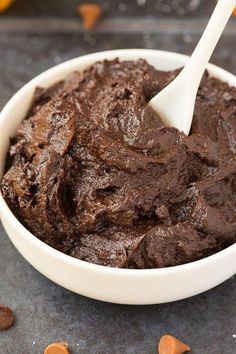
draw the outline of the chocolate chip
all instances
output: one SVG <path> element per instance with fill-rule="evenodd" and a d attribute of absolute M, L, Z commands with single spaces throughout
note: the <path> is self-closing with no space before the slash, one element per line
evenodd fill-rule
<path fill-rule="evenodd" d="M 62 342 L 58 342 L 60 343 L 53 343 L 47 346 L 44 351 L 44 354 L 69 354 L 68 345 L 69 344 Z"/>
<path fill-rule="evenodd" d="M 182 354 L 190 351 L 190 347 L 187 344 L 183 343 L 176 338 L 170 335 L 164 335 L 160 340 L 158 347 L 158 354 Z"/>
<path fill-rule="evenodd" d="M 94 27 L 101 16 L 102 14 L 102 9 L 100 5 L 92 3 L 87 3 L 79 5 L 78 10 L 79 15 L 82 17 L 83 21 L 83 25 L 85 29 L 91 29 Z"/>
<path fill-rule="evenodd" d="M 15 320 L 15 317 L 13 311 L 8 307 L 2 304 L 0 304 L 0 330 L 5 330 L 10 328 L 13 324 Z"/>

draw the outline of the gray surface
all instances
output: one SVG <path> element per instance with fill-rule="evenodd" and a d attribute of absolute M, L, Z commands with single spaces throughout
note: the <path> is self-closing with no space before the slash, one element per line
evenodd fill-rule
<path fill-rule="evenodd" d="M 79 4 L 87 2 L 96 3 L 100 4 L 103 9 L 104 17 L 114 16 L 137 17 L 149 16 L 158 17 L 173 18 L 175 17 L 180 18 L 184 16 L 186 17 L 207 16 L 215 5 L 215 0 L 136 0 L 95 0 L 91 1 L 87 0 L 49 0 L 42 2 L 42 0 L 18 0 L 11 6 L 3 16 L 7 17 L 12 16 L 24 16 L 39 17 L 41 16 L 54 17 L 58 16 L 63 17 L 77 17 L 77 8 Z"/>
<path fill-rule="evenodd" d="M 171 333 L 190 344 L 193 354 L 236 354 L 236 324 L 236 281 L 232 278 L 220 286 L 202 295 L 175 303 L 151 306 L 122 306 L 104 303 L 88 299 L 65 290 L 48 280 L 32 268 L 20 255 L 8 239 L 4 231 L 0 226 L 0 303 L 5 303 L 13 308 L 17 316 L 17 323 L 10 331 L 0 332 L 0 354 L 42 354 L 45 346 L 50 342 L 66 340 L 70 343 L 73 353 L 140 354 L 155 354 L 156 344 L 162 334 Z M 0 40 L 0 109 L 11 95 L 27 81 L 40 72 L 62 61 L 87 53 L 107 49 L 135 47 L 164 49 L 186 53 L 190 53 L 199 37 L 202 23 L 197 16 L 190 22 L 175 22 L 169 19 L 167 23 L 162 19 L 154 29 L 150 18 L 145 20 L 146 31 L 141 27 L 133 31 L 133 20 L 126 19 L 127 33 L 118 28 L 122 19 L 115 9 L 121 2 L 117 1 L 111 11 L 111 16 L 116 16 L 113 28 L 111 22 L 90 33 L 83 33 L 83 30 L 70 26 L 70 21 L 76 1 L 70 1 L 71 7 L 65 7 L 65 1 L 53 11 L 56 0 L 48 0 L 44 8 L 40 7 L 41 15 L 47 14 L 59 16 L 66 15 L 68 20 L 58 34 L 58 22 L 43 22 L 41 16 L 35 25 L 30 18 L 28 22 L 16 22 L 12 16 L 16 16 L 20 21 L 24 21 L 18 16 L 27 15 L 26 10 L 32 15 L 39 16 L 39 0 L 35 1 L 35 7 L 27 7 L 31 1 L 21 0 L 14 5 L 0 22 L 1 31 Z M 236 21 L 234 20 L 219 44 L 212 61 L 231 71 L 236 73 L 236 56 L 235 45 Z M 204 17 L 212 6 L 213 1 L 201 1 L 194 14 Z M 139 17 L 141 12 L 132 5 L 132 12 L 127 14 L 133 17 L 135 12 Z M 146 16 L 151 11 L 146 10 L 142 13 Z M 176 2 L 188 4 L 188 2 L 180 0 Z M 175 0 L 165 2 L 173 4 Z M 179 14 L 171 14 L 177 18 Z M 155 1 L 160 4 L 165 1 Z M 193 15 L 189 12 L 186 17 Z M 128 4 L 132 2 L 121 1 Z"/>

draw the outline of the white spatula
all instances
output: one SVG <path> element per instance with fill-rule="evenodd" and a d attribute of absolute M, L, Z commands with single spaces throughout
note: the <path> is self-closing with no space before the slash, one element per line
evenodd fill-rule
<path fill-rule="evenodd" d="M 188 135 L 191 127 L 197 91 L 202 77 L 208 62 L 223 31 L 236 5 L 236 0 L 219 0 L 207 26 L 202 36 L 189 61 L 185 67 L 175 79 L 149 102 L 153 109 L 158 113 L 165 124 L 176 128 Z"/>

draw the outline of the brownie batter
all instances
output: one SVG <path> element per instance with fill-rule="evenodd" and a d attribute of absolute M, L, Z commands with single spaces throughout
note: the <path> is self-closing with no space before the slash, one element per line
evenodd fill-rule
<path fill-rule="evenodd" d="M 30 231 L 43 241 L 62 252 L 85 261 L 108 266 L 130 268 L 154 268 L 178 265 L 206 257 L 236 242 L 236 89 L 205 74 L 198 92 L 191 134 L 187 136 L 175 129 L 164 125 L 159 117 L 148 105 L 149 100 L 171 81 L 179 71 L 164 72 L 156 70 L 144 60 L 121 62 L 117 60 L 98 62 L 83 73 L 74 72 L 64 80 L 47 89 L 38 88 L 28 114 L 20 126 L 16 137 L 12 139 L 5 173 L 1 186 L 4 197 L 13 212 Z"/>

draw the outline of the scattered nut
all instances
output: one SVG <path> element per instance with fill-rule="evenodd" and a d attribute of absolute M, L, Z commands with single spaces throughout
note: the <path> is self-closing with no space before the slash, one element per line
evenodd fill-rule
<path fill-rule="evenodd" d="M 13 324 L 15 320 L 15 317 L 12 310 L 8 307 L 2 304 L 0 304 L 0 330 L 5 330 L 10 328 Z"/>
<path fill-rule="evenodd" d="M 181 342 L 176 338 L 170 335 L 164 335 L 160 340 L 159 342 L 158 351 L 159 354 L 182 354 L 186 352 L 190 351 L 190 347 L 187 345 Z"/>
<path fill-rule="evenodd" d="M 97 4 L 90 3 L 86 3 L 81 5 L 78 7 L 78 12 L 81 17 L 82 17 L 83 21 L 83 25 L 85 29 L 90 29 L 94 28 L 97 22 L 101 16 L 102 15 L 102 11 L 101 7 Z"/>
<path fill-rule="evenodd" d="M 68 348 L 68 344 L 64 342 L 59 342 L 57 343 L 53 343 L 47 346 L 44 351 L 44 354 L 69 354 Z"/>
<path fill-rule="evenodd" d="M 5 12 L 3 11 L 7 10 L 8 7 L 12 4 L 14 0 L 0 0 L 0 12 Z"/>

